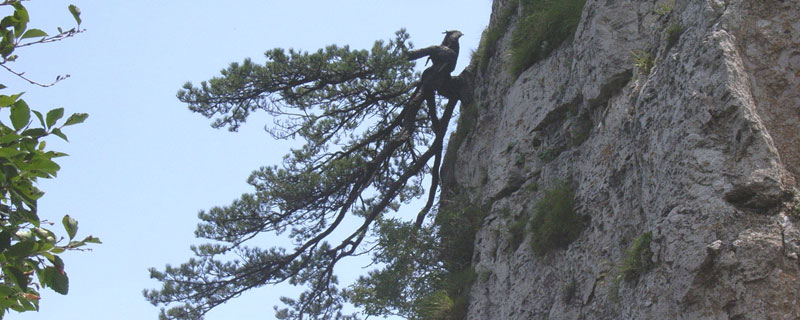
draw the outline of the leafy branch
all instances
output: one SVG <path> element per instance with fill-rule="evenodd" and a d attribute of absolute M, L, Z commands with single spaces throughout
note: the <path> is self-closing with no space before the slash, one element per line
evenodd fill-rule
<path fill-rule="evenodd" d="M 58 33 L 51 36 L 43 30 L 34 28 L 28 29 L 29 17 L 29 13 L 20 0 L 8 0 L 0 3 L 0 6 L 12 6 L 14 10 L 13 14 L 5 17 L 0 22 L 0 55 L 0 64 L 5 70 L 26 81 L 31 84 L 43 87 L 49 87 L 64 79 L 69 78 L 69 75 L 59 76 L 52 83 L 43 83 L 36 81 L 24 76 L 24 72 L 19 72 L 8 66 L 7 63 L 16 61 L 19 57 L 13 52 L 19 48 L 35 45 L 60 41 L 74 36 L 85 31 L 85 29 L 80 29 L 80 25 L 82 21 L 80 17 L 80 9 L 72 4 L 67 8 L 77 23 L 77 27 L 64 31 L 61 27 L 57 27 Z"/>
<path fill-rule="evenodd" d="M 40 219 L 38 215 L 38 201 L 45 193 L 37 188 L 37 180 L 55 178 L 60 167 L 54 160 L 67 155 L 60 152 L 47 150 L 45 138 L 52 135 L 68 140 L 63 128 L 81 123 L 89 117 L 84 113 L 75 113 L 59 124 L 64 115 L 64 108 L 53 109 L 44 114 L 30 108 L 21 97 L 23 93 L 0 95 L 0 111 L 8 110 L 8 123 L 0 122 L 0 279 L 0 319 L 10 310 L 21 312 L 38 310 L 40 297 L 38 289 L 49 288 L 60 294 L 68 294 L 69 282 L 60 254 L 69 250 L 86 250 L 85 245 L 102 243 L 97 237 L 89 236 L 77 241 L 78 222 L 68 215 L 63 216 L 62 223 L 68 237 L 66 243 L 47 227 L 55 224 Z M 0 65 L 8 71 L 32 84 L 46 86 L 26 78 L 21 72 L 16 72 L 5 64 L 16 60 L 18 56 L 13 54 L 16 48 L 61 40 L 80 32 L 77 28 L 51 36 L 38 29 L 27 29 L 29 18 L 28 13 L 21 1 L 5 0 L 0 6 L 13 6 L 14 13 L 0 20 Z M 80 11 L 73 5 L 68 9 L 80 25 Z M 33 38 L 41 38 L 35 41 L 22 41 Z M 0 89 L 6 89 L 5 85 L 0 84 Z M 58 76 L 56 82 L 65 77 Z"/>

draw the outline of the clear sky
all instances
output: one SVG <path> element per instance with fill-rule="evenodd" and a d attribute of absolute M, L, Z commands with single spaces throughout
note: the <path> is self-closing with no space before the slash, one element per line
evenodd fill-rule
<path fill-rule="evenodd" d="M 83 124 L 67 128 L 70 144 L 48 139 L 48 147 L 71 155 L 58 161 L 62 167 L 57 179 L 40 181 L 40 188 L 47 193 L 40 202 L 40 217 L 58 222 L 67 213 L 80 221 L 79 237 L 93 234 L 104 241 L 91 252 L 70 252 L 63 255 L 70 280 L 69 296 L 62 296 L 44 289 L 39 313 L 7 314 L 6 319 L 157 319 L 158 309 L 143 299 L 142 289 L 159 287 L 159 283 L 149 279 L 148 268 L 181 263 L 190 257 L 189 244 L 200 243 L 193 235 L 198 211 L 227 203 L 250 190 L 245 181 L 252 170 L 264 165 L 278 164 L 289 143 L 272 140 L 262 129 L 270 120 L 257 112 L 237 134 L 211 128 L 207 119 L 192 113 L 174 97 L 185 81 L 199 82 L 215 76 L 228 64 L 251 56 L 255 62 L 263 62 L 263 51 L 276 47 L 315 50 L 330 43 L 368 49 L 376 39 L 390 40 L 398 29 L 406 27 L 416 48 L 440 43 L 443 30 L 457 29 L 462 31 L 460 63 L 455 75 L 465 66 L 487 23 L 492 1 L 427 0 L 257 1 L 185 1 L 35 0 L 25 3 L 32 17 L 30 26 L 54 33 L 57 26 L 72 27 L 74 23 L 66 8 L 71 3 L 81 8 L 85 33 L 58 43 L 19 49 L 20 60 L 11 65 L 31 78 L 47 82 L 62 73 L 72 77 L 46 90 L 30 86 L 3 70 L 0 81 L 10 87 L 2 93 L 26 91 L 24 98 L 33 109 L 43 111 L 62 106 L 69 112 L 88 112 L 91 117 Z M 280 295 L 292 295 L 300 290 L 283 286 L 260 288 L 210 312 L 205 319 L 271 319 Z M 337 270 L 345 281 L 366 271 L 356 262 Z M 277 243 L 263 243 L 264 248 Z"/>

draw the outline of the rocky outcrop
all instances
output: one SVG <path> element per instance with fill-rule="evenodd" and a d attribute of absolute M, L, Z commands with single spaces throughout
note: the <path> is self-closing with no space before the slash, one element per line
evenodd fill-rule
<path fill-rule="evenodd" d="M 474 102 L 476 121 L 463 140 L 448 150 L 444 189 L 457 189 L 491 208 L 476 238 L 473 262 L 477 275 L 470 297 L 469 319 L 800 319 L 800 236 L 796 188 L 800 166 L 800 2 L 787 0 L 615 1 L 587 1 L 574 39 L 516 77 L 508 74 L 510 31 L 505 34 L 486 71 L 477 75 Z M 578 238 L 567 247 L 538 257 L 529 247 L 530 233 L 519 244 L 510 231 L 514 223 L 527 218 L 545 189 L 563 181 L 575 190 L 576 211 L 591 218 Z M 650 268 L 633 279 L 620 280 L 619 268 L 635 238 L 652 232 Z M 651 56 L 652 68 L 635 63 L 632 52 Z M 496 1 L 494 11 L 499 13 L 507 1 Z"/>

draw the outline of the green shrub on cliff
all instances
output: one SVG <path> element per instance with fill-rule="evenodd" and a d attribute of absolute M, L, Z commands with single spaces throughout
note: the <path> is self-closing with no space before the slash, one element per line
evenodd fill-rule
<path fill-rule="evenodd" d="M 511 70 L 512 74 L 517 75 L 535 63 L 545 58 L 565 41 L 572 38 L 579 24 L 585 0 L 520 0 L 523 10 L 523 16 L 512 36 L 512 61 Z"/>
<path fill-rule="evenodd" d="M 519 1 L 512 1 L 502 10 L 495 23 L 490 25 L 483 33 L 479 47 L 475 54 L 479 62 L 480 71 L 486 71 L 489 59 L 496 52 L 497 46 L 497 41 L 504 36 L 512 19 L 516 13 L 519 5 Z"/>
<path fill-rule="evenodd" d="M 620 273 L 626 281 L 632 281 L 645 272 L 652 266 L 652 260 L 653 253 L 650 248 L 650 244 L 652 240 L 652 232 L 645 232 L 635 239 L 630 249 L 626 251 L 625 257 L 620 266 Z"/>
<path fill-rule="evenodd" d="M 536 203 L 530 224 L 532 234 L 531 247 L 536 254 L 541 256 L 554 249 L 566 247 L 576 239 L 584 228 L 587 217 L 580 215 L 575 211 L 574 204 L 574 192 L 568 185 L 563 183 L 557 185 L 551 189 L 546 191 L 544 197 Z"/>

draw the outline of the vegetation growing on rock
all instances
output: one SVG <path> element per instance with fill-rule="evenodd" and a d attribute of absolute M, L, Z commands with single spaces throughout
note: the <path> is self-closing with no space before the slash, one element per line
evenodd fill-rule
<path fill-rule="evenodd" d="M 505 35 L 513 18 L 516 14 L 519 6 L 520 1 L 516 0 L 513 0 L 501 11 L 495 23 L 490 25 L 484 32 L 481 38 L 480 44 L 473 58 L 478 60 L 478 63 L 480 70 L 485 72 L 488 66 L 489 59 L 496 53 L 498 40 Z"/>
<path fill-rule="evenodd" d="M 635 238 L 632 245 L 626 252 L 623 260 L 619 268 L 619 272 L 625 281 L 630 281 L 634 280 L 647 271 L 652 265 L 652 260 L 653 253 L 650 248 L 650 244 L 652 240 L 652 232 L 646 232 Z"/>
<path fill-rule="evenodd" d="M 572 38 L 578 26 L 586 0 L 520 0 L 523 15 L 513 35 L 511 52 L 512 56 L 511 73 L 517 75 L 535 63 L 545 58 L 565 41 Z"/>
<path fill-rule="evenodd" d="M 541 256 L 555 249 L 567 247 L 571 243 L 579 236 L 584 227 L 587 217 L 579 214 L 575 211 L 574 204 L 575 204 L 574 193 L 571 187 L 564 183 L 558 183 L 554 188 L 545 191 L 543 198 L 536 203 L 530 222 L 530 229 L 532 234 L 531 247 L 534 253 Z"/>

